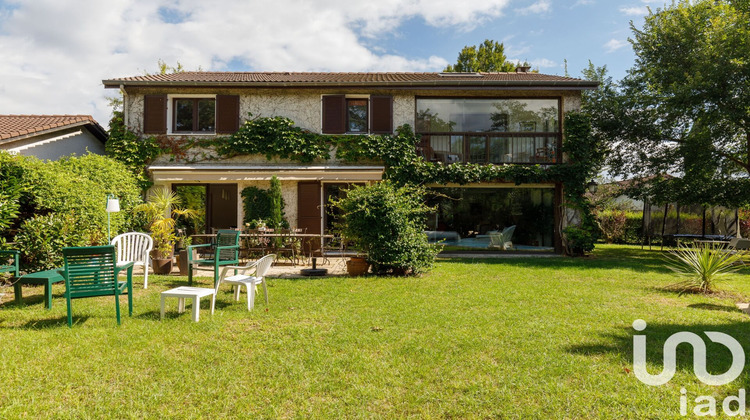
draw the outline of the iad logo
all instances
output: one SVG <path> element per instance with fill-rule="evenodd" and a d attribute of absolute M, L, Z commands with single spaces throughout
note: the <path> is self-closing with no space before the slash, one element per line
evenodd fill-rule
<path fill-rule="evenodd" d="M 640 381 L 648 385 L 655 386 L 662 385 L 670 381 L 676 372 L 676 347 L 682 343 L 689 343 L 693 348 L 693 370 L 698 379 L 707 385 L 724 385 L 733 381 L 742 373 L 745 362 L 745 354 L 741 345 L 732 337 L 724 333 L 708 331 L 704 334 L 712 341 L 726 346 L 731 352 L 733 359 L 732 364 L 728 371 L 719 375 L 709 374 L 706 370 L 706 346 L 704 340 L 696 334 L 691 332 L 679 332 L 672 335 L 665 341 L 663 350 L 664 356 L 662 373 L 655 375 L 649 374 L 646 368 L 646 335 L 634 335 L 633 369 L 636 376 Z M 643 331 L 647 326 L 645 321 L 639 319 L 633 322 L 633 328 L 637 331 Z"/>
<path fill-rule="evenodd" d="M 646 368 L 646 335 L 634 335 L 633 371 L 638 379 L 647 385 L 654 386 L 662 385 L 670 381 L 676 373 L 676 348 L 680 343 L 689 343 L 693 349 L 693 370 L 697 378 L 704 383 L 710 385 L 725 385 L 736 379 L 743 371 L 745 360 L 745 354 L 741 345 L 732 337 L 724 333 L 709 331 L 704 334 L 713 342 L 721 344 L 728 348 L 732 355 L 732 363 L 729 369 L 725 373 L 718 375 L 709 374 L 706 370 L 706 346 L 704 341 L 699 335 L 689 332 L 679 332 L 672 335 L 664 342 L 663 353 L 663 369 L 661 373 L 656 375 L 649 374 Z M 746 400 L 746 394 L 744 389 L 739 389 L 737 396 L 729 395 L 720 403 L 724 413 L 728 416 L 745 416 Z M 717 416 L 717 401 L 712 395 L 698 396 L 694 399 L 695 405 L 692 411 L 696 416 Z M 686 388 L 682 388 L 680 398 L 680 414 L 684 416 L 688 415 L 689 406 Z M 645 321 L 639 319 L 633 322 L 633 328 L 637 331 L 644 331 L 647 325 Z"/>

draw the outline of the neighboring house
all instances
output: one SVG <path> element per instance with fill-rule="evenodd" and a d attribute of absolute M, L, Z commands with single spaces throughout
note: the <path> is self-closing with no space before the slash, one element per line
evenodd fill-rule
<path fill-rule="evenodd" d="M 91 116 L 83 115 L 0 115 L 0 149 L 22 155 L 34 156 L 41 159 L 54 160 L 74 154 L 81 156 L 87 153 L 104 154 L 107 137 L 107 133 Z"/>
<path fill-rule="evenodd" d="M 564 112 L 580 108 L 581 90 L 597 88 L 597 82 L 521 71 L 513 73 L 269 73 L 195 72 L 127 77 L 103 81 L 105 87 L 124 91 L 124 118 L 126 126 L 144 136 L 161 135 L 178 138 L 212 136 L 233 133 L 250 113 L 255 117 L 287 116 L 305 130 L 331 134 L 392 133 L 396 127 L 408 123 L 422 139 L 419 150 L 427 160 L 449 163 L 459 162 L 555 165 L 560 163 Z M 189 163 L 164 156 L 148 167 L 155 184 L 175 188 L 199 184 L 206 191 L 207 229 L 242 225 L 241 190 L 252 185 L 266 189 L 273 174 L 281 180 L 287 218 L 293 226 L 304 227 L 310 234 L 328 230 L 332 223 L 322 204 L 350 184 L 380 181 L 384 167 L 370 164 L 352 165 L 333 160 L 304 165 L 292 161 L 272 160 L 257 155 Z M 561 185 L 553 183 L 518 186 L 512 183 L 486 183 L 465 186 L 435 185 L 437 211 L 428 219 L 432 238 L 449 238 L 448 244 L 469 249 L 489 248 L 491 233 L 515 224 L 513 243 L 522 248 L 544 250 L 560 249 L 559 214 L 554 207 L 562 201 Z"/>

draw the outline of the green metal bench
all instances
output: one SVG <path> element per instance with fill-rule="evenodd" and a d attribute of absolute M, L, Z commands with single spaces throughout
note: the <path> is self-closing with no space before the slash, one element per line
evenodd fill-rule
<path fill-rule="evenodd" d="M 69 247 L 63 249 L 65 265 L 61 273 L 65 279 L 66 290 L 65 295 L 67 303 L 67 318 L 69 327 L 72 327 L 72 308 L 71 299 L 115 295 L 117 322 L 120 326 L 120 307 L 119 298 L 127 288 L 129 315 L 132 316 L 132 279 L 133 263 L 131 262 L 118 267 L 116 263 L 115 247 L 111 245 L 104 246 L 80 247 Z M 118 280 L 118 275 L 123 270 L 127 270 L 127 276 L 124 282 Z"/>

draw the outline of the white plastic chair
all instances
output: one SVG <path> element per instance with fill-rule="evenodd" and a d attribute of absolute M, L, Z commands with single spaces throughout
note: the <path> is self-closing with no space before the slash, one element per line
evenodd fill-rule
<path fill-rule="evenodd" d="M 223 282 L 235 286 L 235 300 L 239 301 L 241 289 L 243 285 L 247 288 L 248 295 L 248 299 L 247 303 L 249 311 L 253 309 L 257 285 L 262 284 L 265 297 L 266 305 L 268 305 L 268 295 L 265 277 L 276 258 L 276 254 L 269 254 L 254 262 L 249 263 L 244 266 L 225 266 L 221 273 L 219 283 Z M 236 270 L 237 274 L 230 276 L 226 276 L 228 270 Z M 254 270 L 253 275 L 247 275 L 246 272 Z"/>
<path fill-rule="evenodd" d="M 503 250 L 509 250 L 513 248 L 512 237 L 517 225 L 513 225 L 506 228 L 500 233 L 496 232 L 489 232 L 491 245 L 493 247 L 498 247 Z"/>
<path fill-rule="evenodd" d="M 153 247 L 153 240 L 149 235 L 137 232 L 127 232 L 119 235 L 112 239 L 111 244 L 115 246 L 116 250 L 117 266 L 126 263 L 133 262 L 135 266 L 142 266 L 144 271 L 144 289 L 147 289 L 148 279 L 148 271 L 151 264 L 150 253 Z"/>

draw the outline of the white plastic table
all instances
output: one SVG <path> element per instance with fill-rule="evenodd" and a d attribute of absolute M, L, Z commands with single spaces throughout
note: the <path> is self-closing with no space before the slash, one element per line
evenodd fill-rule
<path fill-rule="evenodd" d="M 185 310 L 185 299 L 192 299 L 193 301 L 192 317 L 194 322 L 199 322 L 200 299 L 201 297 L 212 296 L 211 305 L 211 313 L 213 316 L 215 304 L 215 295 L 215 289 L 203 288 L 197 287 L 181 286 L 176 288 L 165 291 L 161 293 L 160 315 L 160 319 L 163 319 L 165 314 L 165 300 L 169 297 L 174 297 L 178 298 L 178 312 L 182 314 Z"/>

